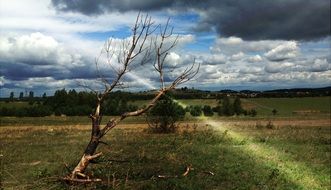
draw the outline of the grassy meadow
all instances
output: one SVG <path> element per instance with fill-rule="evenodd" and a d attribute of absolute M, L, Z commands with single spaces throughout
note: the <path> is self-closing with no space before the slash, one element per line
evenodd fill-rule
<path fill-rule="evenodd" d="M 103 140 L 109 145 L 100 145 L 98 151 L 103 152 L 103 156 L 98 159 L 98 163 L 89 165 L 87 173 L 96 178 L 101 178 L 102 182 L 93 184 L 70 186 L 59 179 L 64 176 L 76 165 L 90 137 L 90 120 L 86 117 L 57 117 L 53 116 L 33 118 L 25 117 L 21 118 L 5 117 L 0 118 L 0 151 L 0 189 L 133 189 L 220 189 L 278 189 L 282 190 L 289 189 L 317 189 L 326 190 L 331 189 L 331 138 L 330 115 L 330 97 L 319 97 L 318 98 L 242 99 L 243 106 L 254 107 L 258 110 L 258 115 L 254 117 L 245 116 L 227 117 L 187 117 L 181 122 L 178 131 L 173 134 L 160 134 L 150 133 L 143 117 L 130 118 L 115 128 Z M 183 105 L 216 105 L 216 100 L 180 100 Z M 276 116 L 272 116 L 270 108 L 279 110 Z M 296 114 L 301 110 L 320 110 L 307 112 Z M 107 122 L 108 116 L 104 117 L 103 122 Z M 183 176 L 188 167 L 190 172 Z M 141 105 L 145 102 L 134 102 Z"/>

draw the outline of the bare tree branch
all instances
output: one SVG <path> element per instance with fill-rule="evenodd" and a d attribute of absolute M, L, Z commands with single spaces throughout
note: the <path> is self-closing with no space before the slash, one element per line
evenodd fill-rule
<path fill-rule="evenodd" d="M 200 64 L 198 66 L 194 63 L 178 75 L 171 83 L 167 83 L 167 87 L 164 80 L 166 59 L 170 52 L 176 45 L 178 41 L 178 35 L 169 44 L 168 40 L 173 36 L 173 28 L 169 27 L 170 18 L 163 29 L 160 25 L 156 26 L 155 27 L 150 16 L 144 16 L 139 13 L 136 19 L 132 32 L 131 40 L 126 39 L 122 40 L 120 44 L 115 44 L 114 40 L 107 40 L 102 51 L 95 61 L 99 79 L 104 85 L 104 91 L 102 92 L 93 91 L 96 93 L 97 99 L 95 111 L 90 117 L 92 121 L 91 139 L 81 159 L 68 178 L 77 181 L 79 176 L 86 178 L 86 175 L 83 174 L 89 163 L 95 158 L 101 156 L 101 153 L 94 154 L 100 142 L 102 137 L 124 119 L 128 117 L 137 116 L 146 112 L 156 104 L 156 103 L 163 95 L 177 86 L 190 80 L 195 77 L 199 70 Z M 154 97 L 145 108 L 142 108 L 135 111 L 123 113 L 120 117 L 109 120 L 104 127 L 100 128 L 101 118 L 101 105 L 109 93 L 111 93 L 114 89 L 123 85 L 122 80 L 126 73 L 130 72 L 133 67 L 138 63 L 142 65 L 151 61 L 151 59 L 155 59 L 152 64 L 156 72 L 158 73 L 161 85 Z M 105 59 L 104 63 L 111 66 L 116 75 L 111 81 L 102 74 L 98 65 L 102 61 L 101 56 L 105 53 Z M 160 29 L 160 33 L 153 38 L 153 34 L 158 28 Z M 113 58 L 116 53 L 117 57 L 117 62 L 114 62 Z M 89 180 L 87 175 L 87 179 L 81 181 L 86 182 Z M 153 44 L 155 48 L 155 52 L 153 52 Z M 119 45 L 119 49 L 114 48 Z"/>

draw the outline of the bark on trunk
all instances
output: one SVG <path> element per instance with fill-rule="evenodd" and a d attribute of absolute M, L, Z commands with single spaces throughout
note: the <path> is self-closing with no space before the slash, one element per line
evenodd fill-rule
<path fill-rule="evenodd" d="M 99 153 L 95 154 L 97 148 L 99 144 L 101 136 L 100 131 L 100 127 L 101 117 L 97 116 L 90 116 L 92 120 L 92 127 L 91 138 L 79 162 L 76 167 L 75 167 L 71 173 L 71 179 L 74 179 L 78 177 L 89 178 L 84 173 L 86 169 L 91 161 L 92 160 L 100 156 L 101 156 L 102 153 Z"/>

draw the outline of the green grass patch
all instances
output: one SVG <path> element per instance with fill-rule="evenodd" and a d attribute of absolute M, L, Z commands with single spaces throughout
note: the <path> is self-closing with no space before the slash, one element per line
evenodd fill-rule
<path fill-rule="evenodd" d="M 277 116 L 289 116 L 312 115 L 330 114 L 330 109 L 331 105 L 330 101 L 330 97 L 305 97 L 303 98 L 262 98 L 242 99 L 243 105 L 245 107 L 252 107 L 256 109 L 259 116 L 260 115 L 268 116 L 272 115 L 272 110 L 275 109 L 277 110 Z"/>
<path fill-rule="evenodd" d="M 103 179 L 102 183 L 85 186 L 79 186 L 71 187 L 59 181 L 58 178 L 67 174 L 64 163 L 68 164 L 72 168 L 78 161 L 89 139 L 90 131 L 71 128 L 39 127 L 0 129 L 1 140 L 1 174 L 2 184 L 5 189 L 79 189 L 83 188 L 92 189 L 308 189 L 330 189 L 330 183 L 331 171 L 330 166 L 331 138 L 330 127 L 311 127 L 299 126 L 277 127 L 273 129 L 233 125 L 225 126 L 216 122 L 213 126 L 201 124 L 197 127 L 183 127 L 175 134 L 154 134 L 146 132 L 145 128 L 122 126 L 113 129 L 104 139 L 109 145 L 100 145 L 99 150 L 105 154 L 99 159 L 100 163 L 90 165 L 87 172 L 91 176 Z M 186 177 L 181 176 L 188 165 L 194 168 Z M 170 178 L 158 178 L 159 174 Z"/>

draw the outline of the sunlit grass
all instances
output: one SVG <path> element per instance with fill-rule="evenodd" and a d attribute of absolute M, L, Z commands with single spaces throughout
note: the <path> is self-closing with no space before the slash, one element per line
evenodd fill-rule
<path fill-rule="evenodd" d="M 204 123 L 213 127 L 215 130 L 227 133 L 233 141 L 239 142 L 245 145 L 243 149 L 246 153 L 251 155 L 255 158 L 260 160 L 262 164 L 274 167 L 279 173 L 296 184 L 300 187 L 306 189 L 324 189 L 327 185 L 331 188 L 331 168 L 328 169 L 329 172 L 322 174 L 322 176 L 313 173 L 311 168 L 307 167 L 305 163 L 294 160 L 284 153 L 284 151 L 280 151 L 270 146 L 253 142 L 251 137 L 246 133 L 241 133 L 233 131 L 231 126 L 229 126 L 221 122 L 214 121 L 208 117 L 202 115 L 198 119 Z M 181 101 L 175 101 L 186 107 L 188 105 Z M 330 148 L 328 153 L 330 158 Z"/>
<path fill-rule="evenodd" d="M 301 188 L 306 189 L 327 189 L 331 187 L 330 185 L 331 169 L 329 168 L 321 172 L 313 172 L 314 169 L 309 167 L 315 163 L 310 163 L 308 164 L 304 162 L 295 160 L 290 154 L 284 153 L 289 150 L 280 150 L 268 145 L 269 144 L 254 142 L 254 138 L 250 136 L 251 134 L 243 132 L 237 132 L 233 130 L 233 126 L 229 126 L 221 122 L 216 122 L 209 119 L 205 117 L 199 117 L 203 122 L 211 126 L 216 130 L 223 132 L 226 132 L 233 141 L 241 143 L 243 146 L 242 150 L 246 153 L 250 155 L 255 159 L 261 164 L 272 167 L 278 173 L 297 185 Z M 301 145 L 296 143 L 291 147 L 287 148 L 300 148 L 305 145 Z M 330 158 L 330 147 L 325 147 L 328 152 L 325 153 L 329 156 L 324 157 L 327 159 Z M 312 152 L 307 152 L 303 151 L 301 156 L 305 156 Z M 326 131 L 330 132 L 330 129 L 326 130 Z M 326 137 L 326 138 L 330 139 L 330 136 Z M 291 128 L 286 130 L 291 131 Z M 272 136 L 267 138 L 273 138 Z M 326 160 L 326 164 L 329 160 Z M 308 144 L 305 146 L 310 146 Z M 292 142 L 288 142 L 289 144 Z M 281 146 L 281 144 L 277 146 Z"/>

